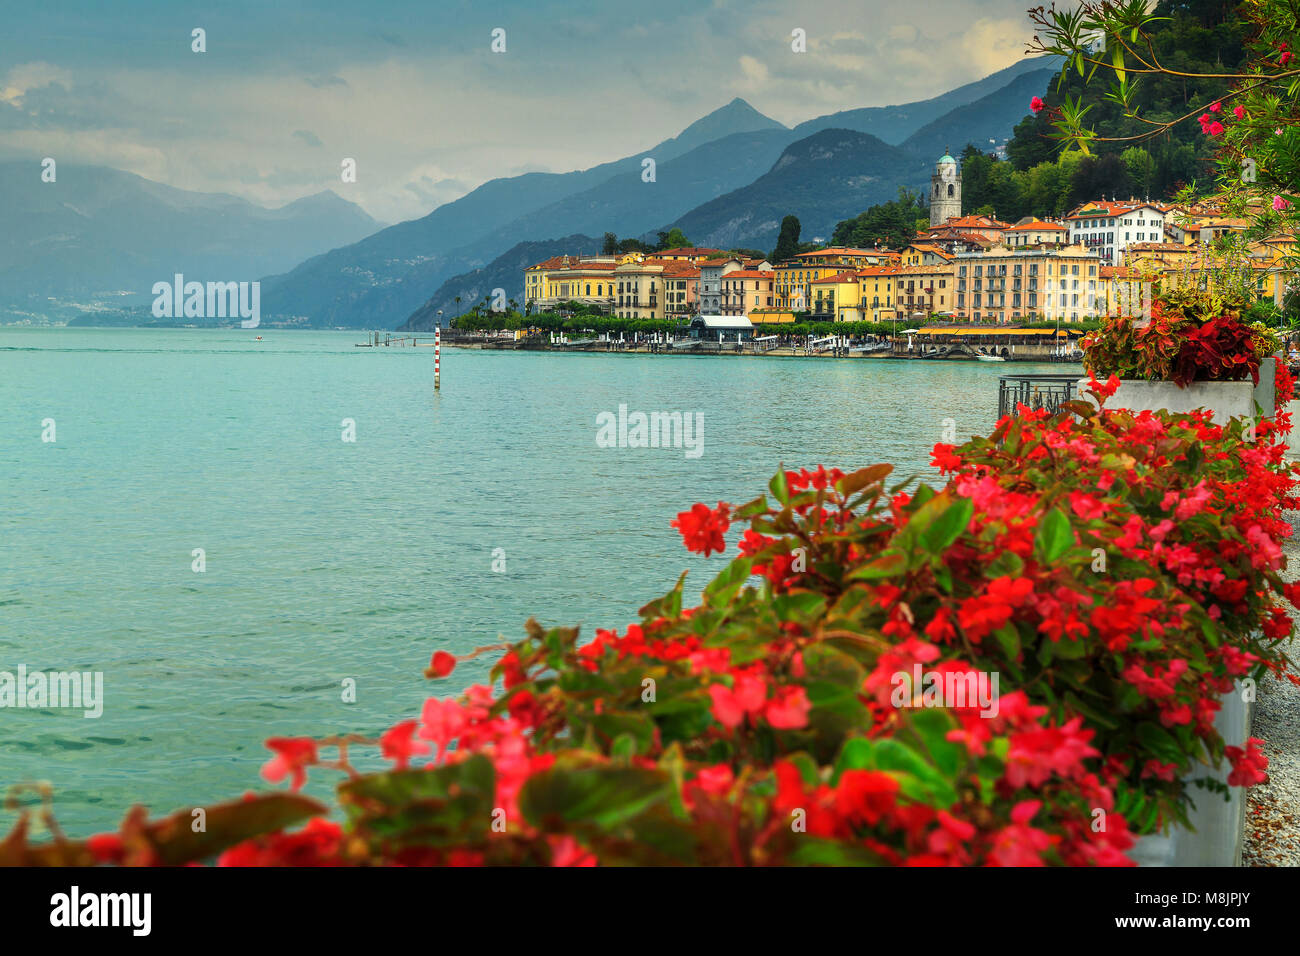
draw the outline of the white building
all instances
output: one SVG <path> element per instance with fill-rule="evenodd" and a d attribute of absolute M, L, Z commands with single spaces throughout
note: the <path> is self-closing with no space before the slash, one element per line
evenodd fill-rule
<path fill-rule="evenodd" d="M 1126 202 L 1102 201 L 1085 204 L 1066 217 L 1070 244 L 1082 244 L 1087 249 L 1098 254 L 1103 264 L 1114 265 L 1119 262 L 1125 249 L 1132 243 L 1164 241 L 1165 221 L 1172 209 L 1162 204 L 1131 200 Z"/>

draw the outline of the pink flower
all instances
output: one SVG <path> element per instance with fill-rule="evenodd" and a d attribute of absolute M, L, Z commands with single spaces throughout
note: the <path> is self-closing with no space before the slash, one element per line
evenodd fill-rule
<path fill-rule="evenodd" d="M 1273 197 L 1272 205 L 1274 210 L 1280 212 L 1284 211 L 1291 206 L 1291 202 L 1279 195 Z"/>
<path fill-rule="evenodd" d="M 453 697 L 442 700 L 430 697 L 424 704 L 421 720 L 422 725 L 418 733 L 419 738 L 434 741 L 438 748 L 436 760 L 441 762 L 451 742 L 457 738 L 467 725 L 467 718 L 460 704 Z"/>
<path fill-rule="evenodd" d="M 735 677 L 734 688 L 729 688 L 722 684 L 714 684 L 708 689 L 713 702 L 712 711 L 713 715 L 720 723 L 729 728 L 735 728 L 743 722 L 746 714 L 756 714 L 762 710 L 766 699 L 767 687 L 765 679 L 760 676 L 742 674 Z"/>
<path fill-rule="evenodd" d="M 1217 113 L 1221 111 L 1221 103 L 1216 102 L 1209 107 L 1210 112 Z"/>
<path fill-rule="evenodd" d="M 1239 105 L 1236 105 L 1233 110 L 1234 116 L 1238 119 L 1243 119 L 1245 115 L 1245 111 L 1243 107 Z"/>
<path fill-rule="evenodd" d="M 798 729 L 806 726 L 808 714 L 812 706 L 803 687 L 783 687 L 777 692 L 777 696 L 767 702 L 764 714 L 769 724 L 776 729 Z"/>
<path fill-rule="evenodd" d="M 1221 122 L 1215 121 L 1209 125 L 1207 132 L 1211 136 L 1217 136 L 1223 133 L 1224 128 Z"/>
<path fill-rule="evenodd" d="M 396 763 L 396 769 L 407 769 L 411 755 L 431 753 L 429 746 L 412 739 L 419 723 L 415 720 L 407 720 L 396 725 L 384 733 L 380 739 L 382 756 Z"/>
<path fill-rule="evenodd" d="M 1030 107 L 1031 111 L 1036 114 L 1040 113 L 1043 109 L 1045 105 L 1044 101 L 1038 96 L 1034 96 L 1031 100 Z"/>
<path fill-rule="evenodd" d="M 269 738 L 265 745 L 277 755 L 264 765 L 261 772 L 263 777 L 271 783 L 276 783 L 288 776 L 291 776 L 291 788 L 296 791 L 302 787 L 306 779 L 306 767 L 317 763 L 317 750 L 315 741 L 309 738 L 280 738 Z"/>

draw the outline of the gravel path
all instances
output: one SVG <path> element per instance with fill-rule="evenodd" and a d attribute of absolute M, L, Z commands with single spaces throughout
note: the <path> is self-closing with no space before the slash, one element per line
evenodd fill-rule
<path fill-rule="evenodd" d="M 1300 688 L 1285 680 L 1278 680 L 1269 675 L 1261 682 L 1253 723 L 1253 735 L 1264 740 L 1263 752 L 1269 760 L 1267 784 L 1250 788 L 1247 793 L 1247 819 L 1242 866 L 1300 866 Z M 1300 513 L 1292 512 L 1290 518 L 1296 534 L 1283 544 L 1289 567 L 1283 576 L 1288 580 L 1300 579 Z M 1287 654 L 1300 665 L 1300 643 L 1293 639 Z M 1292 403 L 1290 410 L 1300 430 L 1300 403 Z"/>

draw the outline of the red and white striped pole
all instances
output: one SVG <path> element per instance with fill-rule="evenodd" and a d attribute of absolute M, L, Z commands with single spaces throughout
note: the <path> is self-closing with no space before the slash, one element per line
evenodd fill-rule
<path fill-rule="evenodd" d="M 440 325 L 435 326 L 435 355 L 434 386 L 435 390 L 439 390 L 440 386 Z"/>

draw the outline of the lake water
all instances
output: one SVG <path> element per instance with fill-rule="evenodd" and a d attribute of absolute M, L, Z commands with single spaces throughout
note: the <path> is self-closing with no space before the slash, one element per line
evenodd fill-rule
<path fill-rule="evenodd" d="M 103 672 L 105 708 L 97 720 L 70 710 L 0 709 L 0 785 L 43 779 L 55 786 L 57 817 L 74 836 L 114 827 L 129 804 L 144 803 L 156 814 L 257 789 L 268 735 L 374 733 L 417 713 L 431 686 L 420 674 L 435 649 L 459 652 L 521 634 L 523 621 L 621 628 L 688 567 L 687 591 L 694 596 L 721 563 L 686 553 L 669 521 L 695 501 L 747 501 L 761 491 L 777 466 L 896 464 L 896 474 L 929 473 L 929 450 L 952 418 L 959 436 L 988 432 L 996 416 L 998 373 L 1073 370 L 1074 366 L 903 361 L 517 353 L 443 350 L 441 393 L 432 391 L 432 349 L 354 348 L 365 333 L 249 331 L 0 329 L 0 670 Z M 601 448 L 596 417 L 623 404 L 632 412 L 679 411 L 703 416 L 703 453 L 690 458 L 682 448 Z M 491 656 L 465 665 L 437 688 L 440 695 L 484 679 Z M 320 771 L 308 792 L 327 792 L 335 777 Z M 355 679 L 357 702 L 344 704 L 342 686 Z M 505 573 L 493 572 L 493 549 L 504 549 Z M 203 549 L 205 571 L 193 571 L 195 549 Z M 343 441 L 346 419 L 355 423 L 355 441 Z"/>

